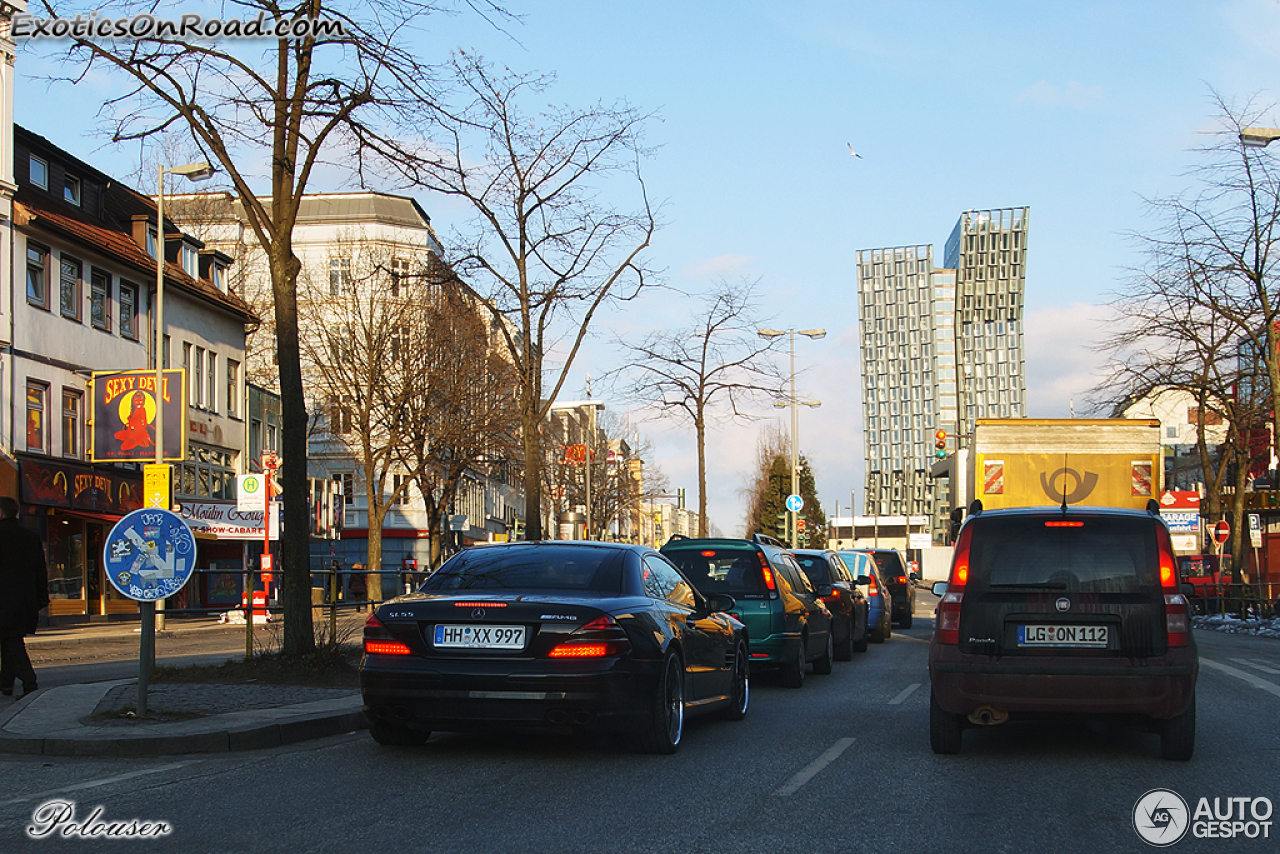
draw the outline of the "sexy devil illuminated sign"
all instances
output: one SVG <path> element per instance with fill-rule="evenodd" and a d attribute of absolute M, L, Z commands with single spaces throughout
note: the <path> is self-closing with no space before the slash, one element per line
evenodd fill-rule
<path fill-rule="evenodd" d="M 92 460 L 96 462 L 117 461 L 155 461 L 157 396 L 155 371 L 94 372 L 91 418 L 93 427 Z M 159 398 L 163 407 L 163 456 L 165 461 L 182 461 L 185 457 L 187 425 L 186 409 L 185 372 L 180 369 L 164 370 L 162 392 Z"/>

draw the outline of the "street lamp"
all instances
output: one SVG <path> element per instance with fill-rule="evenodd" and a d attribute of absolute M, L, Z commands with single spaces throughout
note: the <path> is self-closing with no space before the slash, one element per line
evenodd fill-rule
<path fill-rule="evenodd" d="M 823 329 L 795 330 L 758 329 L 758 333 L 761 338 L 772 340 L 783 335 L 788 335 L 790 344 L 790 395 L 787 401 L 775 401 L 775 408 L 791 407 L 791 495 L 799 495 L 798 474 L 798 406 L 803 405 L 815 408 L 821 405 L 819 401 L 797 401 L 795 383 L 796 378 L 794 341 L 797 333 L 815 340 L 825 337 L 827 332 Z M 798 547 L 797 536 L 796 513 L 789 510 L 790 518 L 790 542 L 793 549 Z"/>
<path fill-rule="evenodd" d="M 1273 141 L 1280 138 L 1280 129 L 1257 127 L 1245 127 L 1238 136 L 1242 144 L 1247 147 L 1264 147 Z"/>
<path fill-rule="evenodd" d="M 591 532 L 591 466 L 592 447 L 595 437 L 596 410 L 605 410 L 605 405 L 600 401 L 586 400 L 563 403 L 553 403 L 549 410 L 553 412 L 584 411 L 588 412 L 588 433 L 585 445 L 585 500 L 586 538 L 590 540 Z"/>
<path fill-rule="evenodd" d="M 156 247 L 156 303 L 154 341 L 155 371 L 155 464 L 164 465 L 163 408 L 164 393 L 163 360 L 164 324 L 164 275 L 165 253 L 164 230 L 164 175 L 168 173 L 182 175 L 193 181 L 208 179 L 216 171 L 207 161 L 171 167 L 158 166 L 158 178 Z M 141 658 L 145 662 L 152 662 L 154 655 L 155 602 L 144 602 L 140 605 L 142 612 Z M 143 666 L 139 692 L 141 713 L 145 713 L 145 674 L 150 665 Z M 158 626 L 164 627 L 162 615 Z"/>

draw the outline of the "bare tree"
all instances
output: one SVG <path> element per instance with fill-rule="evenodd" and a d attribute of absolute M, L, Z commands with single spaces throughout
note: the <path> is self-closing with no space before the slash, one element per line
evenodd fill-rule
<path fill-rule="evenodd" d="M 707 537 L 706 438 L 708 424 L 753 418 L 745 405 L 762 397 L 778 397 L 782 392 L 783 375 L 770 357 L 772 341 L 761 339 L 757 331 L 764 322 L 756 316 L 756 280 L 734 284 L 723 282 L 705 298 L 703 307 L 693 314 L 698 320 L 688 327 L 676 330 L 651 332 L 638 343 L 619 342 L 632 356 L 627 369 L 627 395 L 692 424 L 696 438 L 699 502 L 699 536 Z"/>
<path fill-rule="evenodd" d="M 411 473 L 423 496 L 430 530 L 430 562 L 434 567 L 441 558 L 442 517 L 452 505 L 462 479 L 469 471 L 494 476 L 519 472 L 513 461 L 519 450 L 519 420 L 516 405 L 516 374 L 493 327 L 493 320 L 444 265 L 437 262 L 424 273 L 432 296 L 423 303 L 422 326 L 414 330 L 409 364 L 417 376 L 418 391 L 407 401 L 398 460 Z"/>
<path fill-rule="evenodd" d="M 1204 162 L 1192 172 L 1198 186 L 1185 194 L 1148 201 L 1161 226 L 1152 233 L 1136 235 L 1148 253 L 1148 260 L 1115 303 L 1114 331 L 1103 346 L 1117 356 L 1111 375 L 1101 387 L 1117 398 L 1139 394 L 1159 385 L 1185 389 L 1197 397 L 1202 415 L 1219 412 L 1230 427 L 1227 445 L 1235 471 L 1233 554 L 1242 554 L 1244 484 L 1255 461 L 1259 421 L 1271 420 L 1273 441 L 1280 443 L 1280 408 L 1272 404 L 1280 390 L 1280 359 L 1278 355 L 1280 304 L 1274 291 L 1280 234 L 1280 169 L 1273 155 L 1248 151 L 1241 142 L 1240 133 L 1266 112 L 1250 104 L 1235 108 L 1215 93 L 1213 97 L 1222 122 L 1213 142 L 1201 150 Z M 1210 492 L 1210 518 L 1222 511 L 1220 491 L 1226 473 L 1209 460 L 1201 426 L 1200 451 Z"/>
<path fill-rule="evenodd" d="M 428 0 L 376 0 L 371 4 L 329 0 L 238 0 L 230 8 L 276 20 L 311 18 L 341 23 L 341 29 L 298 39 L 191 41 L 154 31 L 147 37 L 98 41 L 71 36 L 66 53 L 67 79 L 73 82 L 104 72 L 124 77 L 132 84 L 126 93 L 105 103 L 103 113 L 114 141 L 146 141 L 177 127 L 187 130 L 203 156 L 222 170 L 244 208 L 249 227 L 266 256 L 271 278 L 282 413 L 283 490 L 289 497 L 306 494 L 307 420 L 297 323 L 297 280 L 301 266 L 292 241 L 300 203 L 316 170 L 328 159 L 358 178 L 390 160 L 402 165 L 420 154 L 397 131 L 409 122 L 421 127 L 437 100 L 437 73 L 405 41 L 405 34 L 436 6 Z M 284 653 L 297 656 L 315 649 L 311 623 L 308 508 L 303 500 L 285 501 L 281 562 L 283 567 Z M 112 9 L 118 16 L 168 11 L 150 0 L 124 0 Z M 51 0 L 41 0 L 50 16 L 66 16 L 89 11 Z M 270 169 L 270 193 L 260 196 L 254 170 L 265 163 Z M 469 5 L 500 16 L 502 10 L 474 3 Z"/>
<path fill-rule="evenodd" d="M 475 213 L 474 230 L 458 237 L 451 263 L 472 293 L 499 322 L 496 326 L 518 374 L 527 533 L 530 540 L 542 537 L 542 454 L 538 428 L 562 386 L 597 313 L 608 304 L 634 299 L 648 282 L 641 258 L 657 226 L 639 174 L 642 132 L 650 117 L 625 104 L 597 105 L 586 109 L 546 108 L 538 116 L 524 113 L 521 103 L 542 98 L 552 79 L 545 76 L 498 74 L 482 60 L 460 53 L 453 62 L 456 85 L 471 99 L 468 106 L 447 118 L 440 133 L 449 143 L 435 163 L 408 162 L 405 173 L 418 185 L 465 200 Z M 600 202 L 601 182 L 618 172 L 632 176 L 639 191 L 639 210 L 627 214 Z"/>

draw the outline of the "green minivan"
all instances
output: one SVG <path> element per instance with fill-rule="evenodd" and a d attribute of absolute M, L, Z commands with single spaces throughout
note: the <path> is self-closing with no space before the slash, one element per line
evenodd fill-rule
<path fill-rule="evenodd" d="M 784 546 L 772 538 L 758 534 L 751 539 L 695 539 L 676 536 L 659 550 L 674 563 L 703 596 L 725 592 L 737 602 L 732 612 L 746 627 L 753 670 L 776 669 L 784 686 L 801 687 L 809 664 L 813 662 L 815 674 L 830 674 L 834 655 L 831 614 L 821 597 L 825 591 L 816 588 Z"/>

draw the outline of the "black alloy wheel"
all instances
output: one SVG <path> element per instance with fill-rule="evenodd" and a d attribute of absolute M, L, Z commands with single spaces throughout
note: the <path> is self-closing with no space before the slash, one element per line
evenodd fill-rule
<path fill-rule="evenodd" d="M 676 753 L 682 737 L 684 718 L 684 675 L 682 661 L 676 653 L 668 653 L 659 679 L 650 727 L 641 735 L 640 746 L 645 753 L 669 755 Z"/>
<path fill-rule="evenodd" d="M 746 645 L 740 643 L 735 654 L 734 671 L 730 691 L 730 704 L 718 714 L 723 719 L 733 721 L 740 721 L 745 718 L 750 700 L 750 661 Z"/>

